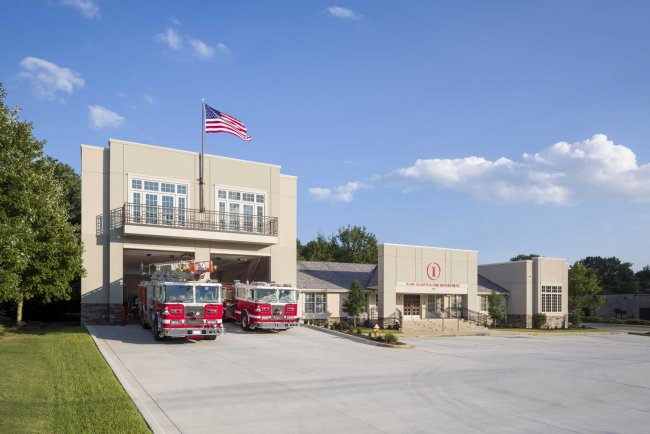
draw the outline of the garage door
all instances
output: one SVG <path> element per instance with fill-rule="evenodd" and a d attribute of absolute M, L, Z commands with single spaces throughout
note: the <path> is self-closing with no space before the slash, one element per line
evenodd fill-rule
<path fill-rule="evenodd" d="M 640 308 L 639 311 L 639 319 L 644 320 L 650 320 L 650 308 Z"/>

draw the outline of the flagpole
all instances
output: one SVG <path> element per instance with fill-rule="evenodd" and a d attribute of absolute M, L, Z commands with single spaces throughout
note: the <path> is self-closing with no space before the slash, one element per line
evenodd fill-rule
<path fill-rule="evenodd" d="M 200 174 L 199 183 L 199 199 L 200 201 L 199 212 L 202 213 L 205 211 L 204 202 L 204 147 L 205 122 L 205 105 L 203 97 L 202 99 L 202 124 L 201 129 L 202 133 L 201 138 L 201 152 L 200 159 L 199 176 Z"/>

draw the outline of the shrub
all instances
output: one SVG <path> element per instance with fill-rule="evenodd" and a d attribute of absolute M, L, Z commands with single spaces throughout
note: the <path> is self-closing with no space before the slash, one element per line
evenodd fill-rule
<path fill-rule="evenodd" d="M 387 343 L 394 343 L 397 341 L 397 337 L 394 333 L 390 332 L 386 332 L 383 337 L 384 342 Z"/>
<path fill-rule="evenodd" d="M 4 336 L 5 334 L 5 330 L 4 326 L 0 324 L 0 336 Z"/>
<path fill-rule="evenodd" d="M 547 318 L 546 314 L 542 313 L 537 314 L 533 315 L 533 327 L 537 329 L 540 329 L 546 326 L 547 322 Z"/>
<path fill-rule="evenodd" d="M 371 338 L 372 338 L 372 333 L 370 332 L 368 332 L 368 337 Z"/>
<path fill-rule="evenodd" d="M 357 328 L 355 332 L 355 334 L 360 335 L 362 334 L 362 330 L 358 328 Z"/>

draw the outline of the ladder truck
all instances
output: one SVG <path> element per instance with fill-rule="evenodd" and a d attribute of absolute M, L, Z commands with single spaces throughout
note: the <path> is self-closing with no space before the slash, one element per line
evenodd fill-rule
<path fill-rule="evenodd" d="M 239 323 L 244 330 L 260 329 L 267 330 L 285 330 L 299 326 L 298 313 L 298 290 L 290 285 L 283 285 L 263 282 L 243 283 L 235 280 L 234 284 L 224 284 L 225 294 L 225 317 Z"/>
<path fill-rule="evenodd" d="M 214 340 L 224 332 L 222 321 L 223 310 L 223 290 L 220 282 L 210 279 L 210 273 L 214 271 L 213 261 L 199 262 L 189 260 L 158 263 L 149 265 L 150 280 L 141 282 L 138 288 L 139 298 L 139 312 L 143 328 L 152 329 L 155 341 L 159 341 L 171 338 L 182 338 Z"/>

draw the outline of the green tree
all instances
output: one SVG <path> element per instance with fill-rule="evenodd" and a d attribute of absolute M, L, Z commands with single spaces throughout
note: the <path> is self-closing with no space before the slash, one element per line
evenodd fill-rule
<path fill-rule="evenodd" d="M 16 322 L 19 326 L 22 322 L 23 301 L 36 298 L 46 302 L 58 299 L 69 299 L 71 290 L 70 282 L 84 273 L 81 257 L 82 253 L 81 242 L 69 220 L 69 209 L 63 185 L 57 180 L 53 165 L 43 154 L 44 142 L 34 139 L 32 123 L 19 120 L 19 109 L 5 106 L 6 93 L 0 84 L 0 253 L 0 302 L 15 302 L 17 309 Z"/>
<path fill-rule="evenodd" d="M 54 176 L 63 187 L 64 195 L 68 211 L 68 220 L 79 232 L 81 221 L 81 177 L 76 173 L 72 167 L 49 156 L 45 158 L 47 164 L 50 165 L 54 173 Z"/>
<path fill-rule="evenodd" d="M 537 257 L 541 257 L 541 255 L 537 254 L 520 254 L 509 259 L 511 260 L 509 261 L 514 262 L 524 260 L 532 260 L 532 259 Z"/>
<path fill-rule="evenodd" d="M 297 259 L 299 261 L 303 261 L 306 259 L 304 255 L 304 250 L 305 246 L 303 245 L 299 239 L 296 239 L 296 243 Z"/>
<path fill-rule="evenodd" d="M 502 296 L 493 290 L 488 296 L 488 314 L 492 319 L 494 325 L 497 320 L 501 320 L 505 319 L 505 311 L 502 305 Z"/>
<path fill-rule="evenodd" d="M 330 262 L 334 261 L 334 255 L 331 241 L 325 238 L 323 234 L 319 233 L 315 240 L 310 241 L 303 247 L 303 255 L 306 261 L 321 261 Z"/>
<path fill-rule="evenodd" d="M 632 264 L 628 262 L 622 262 L 619 258 L 615 257 L 605 258 L 597 256 L 593 257 L 589 256 L 579 261 L 586 267 L 595 270 L 598 276 L 602 290 L 606 293 L 637 293 L 639 289 L 637 279 L 632 268 Z"/>
<path fill-rule="evenodd" d="M 356 320 L 357 316 L 364 312 L 366 307 L 366 294 L 364 289 L 361 285 L 359 281 L 355 279 L 352 283 L 350 290 L 342 306 L 344 312 L 353 318 L 354 327 L 356 328 Z"/>
<path fill-rule="evenodd" d="M 650 290 L 650 266 L 646 265 L 639 271 L 634 274 L 637 280 L 639 289 L 643 291 Z"/>
<path fill-rule="evenodd" d="M 568 273 L 568 292 L 569 300 L 568 300 L 570 320 L 573 324 L 577 325 L 582 322 L 583 313 L 585 308 L 591 310 L 597 310 L 605 302 L 605 297 L 596 295 L 601 292 L 596 271 L 586 267 L 579 261 L 571 266 Z"/>
<path fill-rule="evenodd" d="M 334 259 L 338 262 L 375 264 L 378 262 L 378 254 L 377 239 L 375 235 L 367 231 L 365 226 L 349 226 L 339 228 L 338 233 L 331 240 L 334 252 Z"/>

